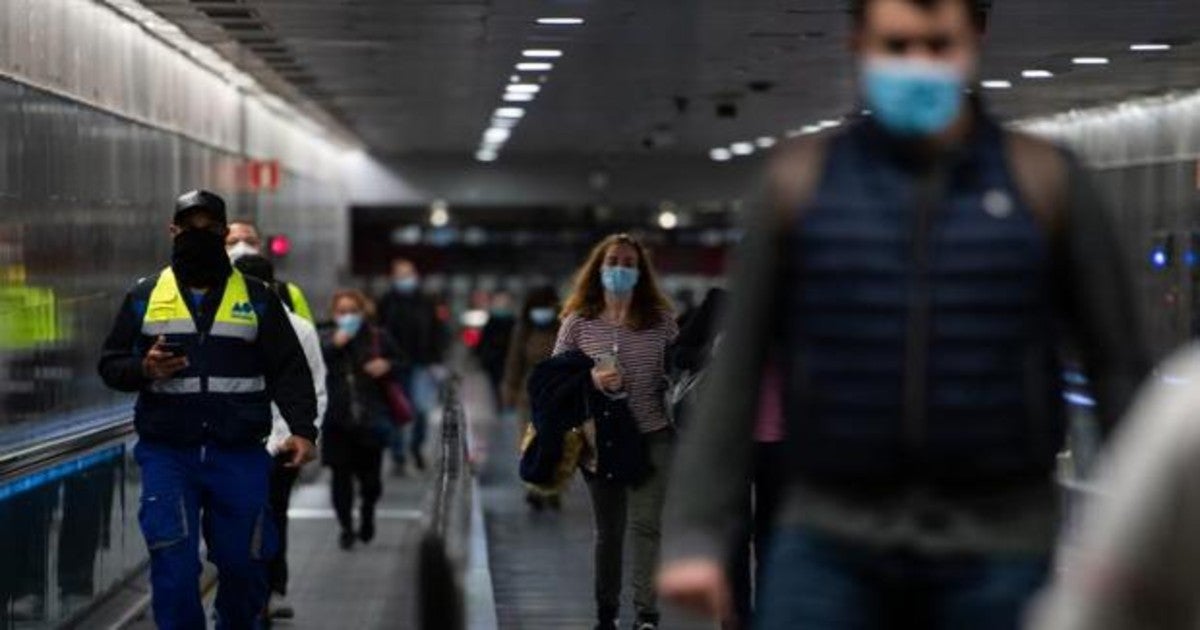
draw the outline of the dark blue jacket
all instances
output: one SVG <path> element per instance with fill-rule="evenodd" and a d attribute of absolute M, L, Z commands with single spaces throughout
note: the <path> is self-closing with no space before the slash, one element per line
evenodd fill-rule
<path fill-rule="evenodd" d="M 562 457 L 562 443 L 565 432 L 589 419 L 596 420 L 597 474 L 600 478 L 617 483 L 636 485 L 647 474 L 647 462 L 642 437 L 625 401 L 611 399 L 594 388 L 590 373 L 595 362 L 581 351 L 570 351 L 538 363 L 531 373 L 527 384 L 536 437 L 522 455 L 519 469 L 522 479 L 531 483 L 546 483 L 550 481 Z"/>
<path fill-rule="evenodd" d="M 294 435 L 316 440 L 316 398 L 306 358 L 279 297 L 262 282 L 246 277 L 252 305 L 258 316 L 258 337 L 251 343 L 212 339 L 187 345 L 190 366 L 178 376 L 206 376 L 211 369 L 226 375 L 263 375 L 267 391 L 255 394 L 205 392 L 185 395 L 166 396 L 149 391 L 150 380 L 143 375 L 141 361 L 156 340 L 141 333 L 141 326 L 149 297 L 159 276 L 155 274 L 139 281 L 126 296 L 102 350 L 98 371 L 107 385 L 120 391 L 139 393 L 135 414 L 135 426 L 140 438 L 182 447 L 212 442 L 231 446 L 261 445 L 271 430 L 270 402 L 274 399 Z M 202 334 L 210 330 L 225 287 L 221 286 L 208 291 L 199 307 L 186 300 L 197 328 Z"/>
<path fill-rule="evenodd" d="M 867 120 L 830 139 L 823 172 L 808 203 L 797 209 L 780 263 L 788 288 L 779 304 L 789 437 L 794 445 L 794 460 L 805 478 L 815 481 L 889 483 L 925 482 L 969 487 L 982 482 L 1006 483 L 1047 478 L 1063 443 L 1065 412 L 1062 396 L 1060 352 L 1064 348 L 1063 316 L 1070 314 L 1064 232 L 1066 219 L 1033 208 L 1011 172 L 1007 137 L 998 125 L 981 115 L 969 141 L 955 154 L 923 161 Z"/>

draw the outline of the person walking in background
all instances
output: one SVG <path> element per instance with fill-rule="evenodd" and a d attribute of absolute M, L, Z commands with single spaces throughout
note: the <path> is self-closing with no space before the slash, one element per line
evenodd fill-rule
<path fill-rule="evenodd" d="M 272 430 L 267 439 L 266 449 L 274 459 L 270 480 L 269 498 L 273 521 L 279 538 L 279 550 L 269 565 L 269 584 L 271 592 L 268 608 L 268 619 L 292 619 L 295 615 L 294 609 L 286 598 L 289 573 L 287 560 L 288 512 L 292 491 L 299 475 L 299 470 L 288 465 L 288 455 L 280 451 L 291 434 L 277 405 L 272 404 Z M 322 356 L 321 342 L 316 328 L 306 319 L 289 310 L 287 315 L 301 345 L 311 373 L 317 402 L 317 416 L 315 424 L 320 430 L 327 406 L 326 369 Z M 273 263 L 257 254 L 247 254 L 237 258 L 233 266 L 246 275 L 261 280 L 278 295 L 287 294 L 288 286 L 275 280 Z"/>
<path fill-rule="evenodd" d="M 530 290 L 526 297 L 512 342 L 509 346 L 500 387 L 501 402 L 504 408 L 516 410 L 518 417 L 518 440 L 526 433 L 530 422 L 530 405 L 527 387 L 527 382 L 534 365 L 552 355 L 559 328 L 558 294 L 552 286 L 542 286 Z M 558 493 L 546 494 L 529 489 L 525 499 L 532 509 L 539 510 L 545 505 L 555 509 L 560 508 L 560 498 Z"/>
<path fill-rule="evenodd" d="M 619 234 L 603 239 L 593 250 L 576 275 L 573 289 L 563 308 L 563 319 L 553 355 L 579 350 L 595 362 L 592 372 L 593 387 L 611 397 L 624 397 L 642 436 L 650 473 L 638 484 L 631 487 L 598 477 L 585 466 L 583 473 L 591 499 L 595 522 L 595 591 L 599 629 L 616 628 L 622 579 L 623 545 L 628 521 L 632 543 L 632 582 L 637 630 L 654 630 L 660 621 L 653 577 L 659 559 L 660 522 L 675 435 L 664 406 L 665 374 L 664 351 L 679 332 L 668 299 L 660 290 L 655 271 L 642 244 L 629 235 Z"/>
<path fill-rule="evenodd" d="M 225 238 L 226 253 L 234 264 L 242 257 L 249 255 L 262 255 L 262 240 L 257 225 L 251 218 L 239 217 L 230 221 L 228 233 Z M 315 320 L 306 296 L 299 286 L 290 282 L 276 281 L 278 288 L 277 293 L 290 311 L 311 323 L 315 324 Z"/>
<path fill-rule="evenodd" d="M 142 492 L 138 520 L 149 550 L 153 608 L 156 625 L 166 630 L 207 626 L 197 581 L 202 568 L 198 554 L 201 532 L 220 579 L 215 606 L 219 628 L 255 628 L 269 598 L 267 564 L 276 552 L 276 537 L 268 505 L 271 459 L 261 446 L 272 430 L 271 402 L 276 403 L 291 433 L 276 449 L 290 455 L 286 465 L 297 469 L 315 455 L 317 404 L 309 365 L 282 303 L 267 285 L 234 269 L 222 245 L 228 232 L 224 200 L 209 191 L 191 191 L 177 198 L 170 233 L 174 239 L 171 264 L 157 274 L 141 279 L 128 293 L 102 349 L 98 370 L 105 383 L 115 390 L 138 393 L 134 421 L 139 440 L 134 453 L 142 472 Z"/>
<path fill-rule="evenodd" d="M 866 114 L 835 130 L 783 145 L 768 165 L 765 204 L 752 219 L 733 274 L 725 335 L 698 414 L 684 436 L 674 477 L 689 484 L 672 495 L 670 549 L 659 583 L 667 596 L 690 608 L 723 618 L 731 615 L 724 567 L 752 464 L 753 426 L 763 371 L 774 348 L 782 376 L 789 480 L 772 535 L 757 623 L 762 629 L 911 627 L 1015 630 L 1030 598 L 1045 582 L 1059 525 L 1053 473 L 1065 430 L 1061 353 L 1073 341 L 1083 357 L 1104 427 L 1113 428 L 1148 368 L 1129 273 L 1102 200 L 1074 158 L 1048 143 L 1002 128 L 968 89 L 978 77 L 985 12 L 976 0 L 858 0 L 852 3 L 852 43 L 858 58 Z"/>
<path fill-rule="evenodd" d="M 514 311 L 514 298 L 508 291 L 497 291 L 492 295 L 489 307 L 489 317 L 481 332 L 480 341 L 476 349 L 476 354 L 483 369 L 487 375 L 498 406 L 503 406 L 501 387 L 506 359 L 517 322 Z"/>
<path fill-rule="evenodd" d="M 379 322 L 395 341 L 400 352 L 410 362 L 401 370 L 401 381 L 414 407 L 415 415 L 410 429 L 395 431 L 389 443 L 394 465 L 393 472 L 398 475 L 404 474 L 407 456 L 411 454 L 414 463 L 419 470 L 425 470 L 424 444 L 428 428 L 428 416 L 437 404 L 438 388 L 436 374 L 443 360 L 446 332 L 437 312 L 437 307 L 433 300 L 421 292 L 420 275 L 414 263 L 404 258 L 397 258 L 392 262 L 391 279 L 392 287 L 378 300 Z"/>
<path fill-rule="evenodd" d="M 337 326 L 322 339 L 323 354 L 328 370 L 327 384 L 329 403 L 322 446 L 322 461 L 332 472 L 331 489 L 332 501 L 341 530 L 339 545 L 348 551 L 358 541 L 369 543 L 375 536 L 375 506 L 382 492 L 382 453 L 392 432 L 394 421 L 383 387 L 387 379 L 397 378 L 402 367 L 401 354 L 388 333 L 373 323 L 374 309 L 368 298 L 358 290 L 344 289 L 334 292 L 330 313 Z M 355 487 L 357 483 L 359 500 L 359 517 L 357 531 L 354 526 Z"/>

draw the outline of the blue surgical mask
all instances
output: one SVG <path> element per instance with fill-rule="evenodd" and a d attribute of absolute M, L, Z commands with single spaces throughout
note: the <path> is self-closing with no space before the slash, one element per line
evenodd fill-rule
<path fill-rule="evenodd" d="M 626 295 L 632 292 L 639 279 L 639 270 L 633 267 L 613 266 L 604 265 L 601 269 L 601 278 L 602 284 L 605 290 L 613 294 L 620 295 Z"/>
<path fill-rule="evenodd" d="M 336 323 L 339 330 L 352 337 L 356 335 L 360 329 L 363 323 L 363 316 L 359 313 L 348 313 L 336 317 Z"/>
<path fill-rule="evenodd" d="M 409 294 L 413 293 L 417 290 L 419 282 L 417 278 L 412 276 L 397 278 L 393 280 L 393 287 L 399 292 L 403 294 Z"/>
<path fill-rule="evenodd" d="M 529 314 L 530 321 L 536 326 L 542 327 L 550 325 L 555 319 L 557 315 L 556 309 L 550 307 L 539 307 L 530 309 Z"/>
<path fill-rule="evenodd" d="M 952 64 L 921 60 L 878 58 L 864 61 L 861 78 L 865 100 L 875 119 L 885 128 L 900 136 L 930 136 L 941 132 L 948 128 L 958 116 L 964 101 L 965 73 Z"/>

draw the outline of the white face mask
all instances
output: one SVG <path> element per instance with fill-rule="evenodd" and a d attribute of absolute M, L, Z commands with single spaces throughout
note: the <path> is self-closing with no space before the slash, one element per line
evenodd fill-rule
<path fill-rule="evenodd" d="M 227 247 L 226 250 L 231 262 L 235 262 L 242 257 L 249 255 L 260 255 L 260 250 L 250 245 L 244 241 L 238 241 L 231 247 Z"/>

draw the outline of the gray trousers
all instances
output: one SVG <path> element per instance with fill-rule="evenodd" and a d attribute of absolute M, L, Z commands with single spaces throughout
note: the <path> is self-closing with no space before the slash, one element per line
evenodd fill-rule
<path fill-rule="evenodd" d="M 674 433 L 670 428 L 643 435 L 651 470 L 646 479 L 635 488 L 606 481 L 590 474 L 584 475 L 592 502 L 595 534 L 594 557 L 596 599 L 600 618 L 615 618 L 619 607 L 623 562 L 623 550 L 627 521 L 630 529 L 632 552 L 632 582 L 634 607 L 639 618 L 658 619 L 658 612 L 654 584 L 659 558 L 661 517 L 674 443 Z"/>

